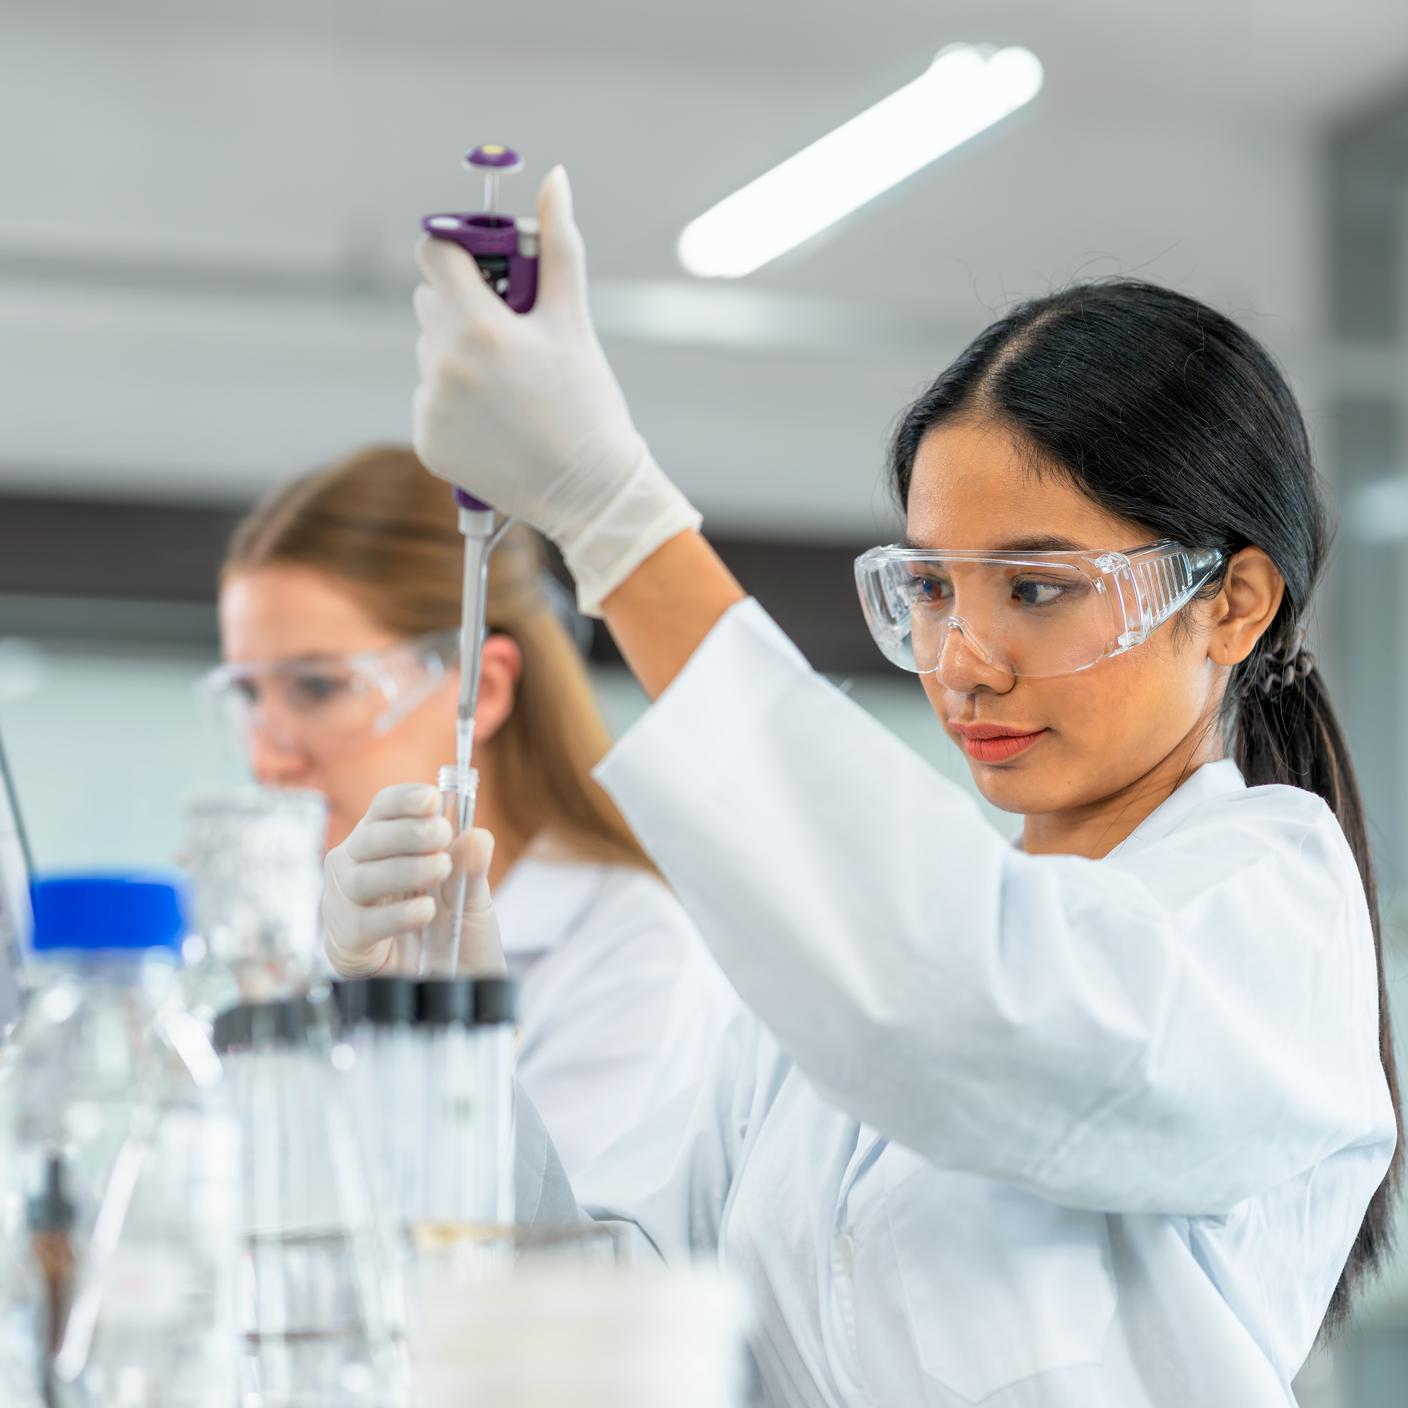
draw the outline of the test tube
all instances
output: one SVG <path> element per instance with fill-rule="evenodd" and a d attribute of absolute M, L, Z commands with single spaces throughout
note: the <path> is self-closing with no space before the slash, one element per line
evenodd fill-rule
<path fill-rule="evenodd" d="M 420 1064 L 422 1100 L 421 1182 L 415 1217 L 421 1229 L 452 1241 L 466 1236 L 472 1241 L 506 1237 L 513 1217 L 512 1130 L 515 988 L 510 979 L 425 980 L 418 984 L 416 1036 Z"/>
<path fill-rule="evenodd" d="M 421 1177 L 416 1212 L 419 1224 L 460 1225 L 473 1221 L 476 1200 L 473 1195 L 474 1128 L 480 1113 L 475 1099 L 472 1049 L 468 1029 L 472 1014 L 472 981 L 445 978 L 424 980 L 418 986 L 416 1035 L 421 1065 L 422 1116 Z"/>
<path fill-rule="evenodd" d="M 418 976 L 424 978 L 454 978 L 458 970 L 461 926 L 467 879 L 462 875 L 444 884 L 434 895 L 437 906 L 435 915 L 421 932 Z M 453 834 L 457 837 L 472 825 L 477 794 L 478 772 L 473 767 L 463 770 L 454 765 L 440 767 L 437 780 L 441 798 L 442 815 L 450 822 Z"/>
<path fill-rule="evenodd" d="M 517 1041 L 516 1019 L 517 987 L 511 979 L 482 978 L 475 982 L 472 1036 L 475 1046 L 474 1069 L 478 1080 L 479 1134 L 475 1165 L 482 1197 L 483 1216 L 499 1227 L 508 1227 L 515 1218 L 513 1148 L 513 1104 Z"/>
<path fill-rule="evenodd" d="M 412 1031 L 416 1010 L 416 982 L 399 976 L 340 980 L 333 985 L 345 1038 L 355 1054 L 354 1083 L 357 1089 L 357 1128 L 371 1175 L 376 1209 L 399 1253 L 419 1163 L 418 1140 L 403 1117 L 407 1101 L 417 1088 Z"/>
<path fill-rule="evenodd" d="M 406 1213 L 420 1152 L 411 1139 L 406 1124 L 398 1116 L 415 1080 L 413 1030 L 416 1002 L 414 981 L 390 979 L 374 983 L 368 1010 L 375 1029 L 373 1058 L 376 1070 L 377 1107 L 382 1123 L 382 1151 L 390 1166 L 388 1172 L 391 1184 L 390 1212 L 399 1248 L 406 1221 Z"/>

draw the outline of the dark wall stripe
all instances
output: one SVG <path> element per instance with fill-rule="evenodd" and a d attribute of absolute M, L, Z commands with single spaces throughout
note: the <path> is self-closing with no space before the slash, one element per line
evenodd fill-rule
<path fill-rule="evenodd" d="M 50 595 L 133 598 L 163 601 L 208 601 L 213 599 L 215 577 L 230 532 L 241 513 L 232 507 L 0 496 L 0 592 Z"/>

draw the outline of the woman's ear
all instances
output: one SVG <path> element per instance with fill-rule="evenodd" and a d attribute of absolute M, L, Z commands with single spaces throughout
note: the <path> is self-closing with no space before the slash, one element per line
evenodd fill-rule
<path fill-rule="evenodd" d="M 494 633 L 486 637 L 481 656 L 481 671 L 475 717 L 475 740 L 477 744 L 486 742 L 496 734 L 511 715 L 515 706 L 517 686 L 522 670 L 522 653 L 517 643 L 508 635 Z"/>
<path fill-rule="evenodd" d="M 1222 590 L 1214 600 L 1208 654 L 1216 663 L 1226 666 L 1236 665 L 1249 656 L 1258 641 L 1274 620 L 1284 596 L 1285 584 L 1280 571 L 1262 549 L 1252 546 L 1235 553 L 1231 558 Z"/>

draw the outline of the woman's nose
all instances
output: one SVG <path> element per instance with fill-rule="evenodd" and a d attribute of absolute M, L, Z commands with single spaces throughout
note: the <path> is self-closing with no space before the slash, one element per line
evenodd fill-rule
<path fill-rule="evenodd" d="M 971 693 L 981 688 L 997 693 L 1004 693 L 1012 687 L 1014 677 L 1009 667 L 974 635 L 971 629 L 960 617 L 950 617 L 945 626 L 940 644 L 935 674 L 940 683 L 947 689 L 956 693 Z"/>
<path fill-rule="evenodd" d="M 285 739 L 256 721 L 251 724 L 248 737 L 249 758 L 252 773 L 260 784 L 273 787 L 289 786 L 299 782 L 307 775 L 308 761 L 301 749 L 294 747 Z"/>

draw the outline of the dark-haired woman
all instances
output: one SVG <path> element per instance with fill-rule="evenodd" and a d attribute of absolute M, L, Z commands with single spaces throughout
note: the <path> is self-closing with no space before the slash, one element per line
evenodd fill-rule
<path fill-rule="evenodd" d="M 416 445 L 428 466 L 549 532 L 655 702 L 599 774 L 696 919 L 756 1019 L 740 1025 L 698 1097 L 621 1145 L 575 1192 L 584 1209 L 633 1222 L 665 1258 L 714 1253 L 746 1279 L 760 1318 L 754 1349 L 769 1405 L 960 1405 L 1008 1408 L 1289 1407 L 1291 1376 L 1385 1249 L 1397 1118 L 1364 820 L 1338 724 L 1300 632 L 1322 564 L 1326 532 L 1300 415 L 1277 369 L 1247 333 L 1189 298 L 1134 282 L 1080 288 L 1024 306 L 985 332 L 906 414 L 891 467 L 907 519 L 907 546 L 866 555 L 858 566 L 867 615 L 885 653 L 914 671 L 985 796 L 1024 818 L 1019 848 L 988 828 L 970 801 L 820 679 L 719 563 L 633 427 L 587 319 L 582 249 L 561 173 L 544 188 L 541 302 L 524 318 L 503 309 L 459 249 L 423 246 Z M 569 1191 L 525 1148 L 519 1207 L 561 1217 Z"/>

